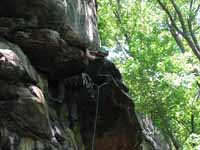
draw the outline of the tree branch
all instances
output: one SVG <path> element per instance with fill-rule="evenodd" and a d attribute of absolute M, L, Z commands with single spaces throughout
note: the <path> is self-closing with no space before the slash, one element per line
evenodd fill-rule
<path fill-rule="evenodd" d="M 168 28 L 169 26 L 169 31 L 170 31 L 177 44 L 183 54 L 185 51 L 186 51 L 182 42 L 179 36 L 176 32 L 172 25 L 167 22 Z"/>
<path fill-rule="evenodd" d="M 195 12 L 195 17 L 200 9 L 200 4 L 199 4 L 196 9 Z"/>
<path fill-rule="evenodd" d="M 158 101 L 157 100 L 156 105 L 158 111 L 158 115 L 160 118 L 162 122 L 165 126 L 166 127 L 165 131 L 168 135 L 172 141 L 172 142 L 174 146 L 177 150 L 182 148 L 181 144 L 180 143 L 174 134 L 172 130 L 170 130 L 170 121 L 163 111 L 164 109 L 163 110 L 162 105 L 160 101 Z"/>
<path fill-rule="evenodd" d="M 193 4 L 194 0 L 191 0 L 190 3 L 190 5 L 189 10 L 192 11 Z"/>
<path fill-rule="evenodd" d="M 125 37 L 125 40 L 129 48 L 130 46 L 130 36 L 127 30 L 123 28 L 122 23 L 121 16 L 119 11 L 121 10 L 118 9 L 116 10 L 113 11 L 113 12 L 116 18 L 119 25 L 119 29 L 120 28 L 122 32 L 124 37 Z M 130 54 L 129 52 L 128 54 Z"/>
<path fill-rule="evenodd" d="M 184 31 L 187 35 L 188 31 L 184 21 L 182 14 L 178 7 L 174 1 L 175 0 L 170 0 L 177 14 L 179 19 L 178 20 L 180 21 L 182 29 L 183 29 L 183 33 Z"/>
<path fill-rule="evenodd" d="M 183 30 L 182 32 L 177 26 L 174 19 L 173 18 L 171 14 L 167 8 L 161 1 L 162 0 L 157 0 L 159 4 L 166 13 L 168 16 L 170 20 L 172 25 L 174 26 L 175 30 L 183 36 L 184 36 Z"/>
<path fill-rule="evenodd" d="M 176 24 L 176 23 L 171 14 L 169 10 L 161 1 L 162 0 L 157 0 L 160 5 L 164 11 L 165 11 L 169 18 L 171 22 L 171 24 L 177 32 L 181 34 L 184 39 L 185 39 L 195 55 L 196 55 L 199 60 L 200 60 L 200 50 L 199 46 L 200 47 L 197 40 L 195 35 L 192 29 L 192 23 L 191 25 L 192 19 L 191 21 L 191 16 L 189 17 L 190 21 L 187 23 L 187 21 L 185 22 L 181 12 L 180 11 L 177 5 L 174 0 L 170 0 L 170 1 L 172 4 L 175 10 L 175 12 L 178 16 L 178 19 L 181 24 L 181 25 L 180 29 Z M 193 0 L 193 4 L 195 1 L 196 0 Z M 186 22 L 187 24 L 188 26 L 186 26 Z M 173 37 L 173 34 L 172 35 Z"/>
<path fill-rule="evenodd" d="M 191 19 L 186 20 L 188 21 L 188 25 L 190 34 L 195 46 L 197 49 L 200 54 L 200 47 L 198 43 L 197 39 L 194 33 L 193 34 L 192 24 L 190 20 Z"/>

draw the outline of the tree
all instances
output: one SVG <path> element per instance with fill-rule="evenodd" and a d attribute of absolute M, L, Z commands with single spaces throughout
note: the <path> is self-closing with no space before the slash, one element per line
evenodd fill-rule
<path fill-rule="evenodd" d="M 157 1 L 167 15 L 167 22 L 169 29 L 176 41 L 180 48 L 184 51 L 185 48 L 184 47 L 181 40 L 180 39 L 179 35 L 184 39 L 192 50 L 199 60 L 200 60 L 200 46 L 198 40 L 199 42 L 199 25 L 197 22 L 197 18 L 196 18 L 199 12 L 200 6 L 200 5 L 197 0 L 183 1 L 178 2 L 174 0 L 165 1 L 161 0 L 157 0 Z"/>
<path fill-rule="evenodd" d="M 129 87 L 131 96 L 133 97 L 137 111 L 147 114 L 151 117 L 156 124 L 165 134 L 169 141 L 172 141 L 172 147 L 180 148 L 194 148 L 190 141 L 192 126 L 191 116 L 194 115 L 193 121 L 195 125 L 195 130 L 192 134 L 199 135 L 200 126 L 198 123 L 200 120 L 197 116 L 199 115 L 200 107 L 198 107 L 199 101 L 197 100 L 192 104 L 198 88 L 196 81 L 199 77 L 195 75 L 194 70 L 198 70 L 198 60 L 187 50 L 191 47 L 182 35 L 176 31 L 169 18 L 165 14 L 156 1 L 131 1 L 101 0 L 99 3 L 99 25 L 102 44 L 108 47 L 118 53 L 124 52 L 128 55 L 115 58 L 114 60 L 120 68 L 126 83 Z M 192 24 L 195 36 L 198 40 L 199 37 L 196 20 L 194 19 Z M 171 11 L 173 7 L 171 1 L 167 3 L 161 3 L 170 8 L 170 14 L 171 13 L 175 19 L 175 12 Z M 179 4 L 181 9 L 186 8 L 188 3 L 181 1 Z M 175 22 L 178 29 L 182 31 L 180 22 L 176 18 Z M 188 35 L 190 40 L 193 40 L 191 35 Z M 200 142 L 196 142 L 195 145 L 200 145 Z M 197 5 L 193 3 L 192 9 Z M 184 15 L 189 13 L 184 11 Z"/>

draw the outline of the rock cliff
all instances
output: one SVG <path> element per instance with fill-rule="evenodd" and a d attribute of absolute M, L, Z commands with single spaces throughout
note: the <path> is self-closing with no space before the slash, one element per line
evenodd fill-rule
<path fill-rule="evenodd" d="M 144 138 L 142 131 L 142 127 L 136 115 L 133 102 L 127 94 L 128 90 L 122 81 L 121 74 L 114 64 L 106 59 L 106 53 L 99 51 L 99 43 L 97 27 L 95 0 L 36 0 L 32 1 L 26 0 L 1 0 L 0 5 L 0 150 L 97 150 L 137 150 L 142 149 L 141 144 Z"/>

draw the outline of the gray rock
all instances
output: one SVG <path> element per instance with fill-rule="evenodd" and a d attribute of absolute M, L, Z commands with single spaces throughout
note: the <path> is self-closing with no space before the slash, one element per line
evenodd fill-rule
<path fill-rule="evenodd" d="M 95 4 L 93 1 L 79 0 L 69 0 L 71 1 L 63 0 L 36 0 L 32 1 L 26 0 L 14 0 L 16 1 L 8 0 L 1 0 L 0 5 L 0 16 L 8 17 L 12 17 L 23 18 L 32 22 L 36 22 L 39 28 L 47 28 L 55 30 L 63 34 L 64 39 L 68 41 L 72 41 L 72 45 L 75 38 L 78 43 L 86 43 L 90 42 L 94 44 L 94 45 L 98 45 L 98 39 L 96 13 Z M 72 39 L 70 38 L 74 37 L 74 34 L 76 34 L 76 37 Z M 69 33 L 69 29 L 71 29 Z"/>
<path fill-rule="evenodd" d="M 99 41 L 98 34 L 97 24 L 96 13 L 95 2 L 92 0 L 74 0 L 66 3 L 67 8 L 66 11 L 67 15 L 65 19 L 66 19 L 66 21 L 63 28 L 63 38 L 74 45 L 79 45 L 81 46 L 86 45 L 92 42 L 92 45 L 97 46 Z"/>
<path fill-rule="evenodd" d="M 37 87 L 33 85 L 27 86 L 22 85 L 24 84 L 14 84 L 3 81 L 0 81 L 1 85 L 0 96 L 1 97 L 0 104 L 0 113 L 1 119 L 0 119 L 3 124 L 3 126 L 8 128 L 9 130 L 14 131 L 19 134 L 25 136 L 30 136 L 34 138 L 37 137 L 50 138 L 51 136 L 51 131 L 49 122 L 48 117 L 48 108 L 41 90 Z"/>
<path fill-rule="evenodd" d="M 60 34 L 56 31 L 48 29 L 40 29 L 38 30 L 31 30 L 24 32 L 20 31 L 16 33 L 14 41 L 20 46 L 22 47 L 24 52 L 30 59 L 34 65 L 36 67 L 42 71 L 49 74 L 52 76 L 60 78 L 66 78 L 77 73 L 79 73 L 84 70 L 83 66 L 84 66 L 83 60 L 84 50 L 75 47 L 68 44 L 62 39 L 61 40 Z"/>
<path fill-rule="evenodd" d="M 45 84 L 44 81 L 37 72 L 32 66 L 30 62 L 26 56 L 18 46 L 12 43 L 7 41 L 4 39 L 0 38 L 0 76 L 8 80 L 19 80 L 23 81 L 24 80 L 27 82 L 34 82 L 38 84 L 43 88 L 44 84 Z"/>
<path fill-rule="evenodd" d="M 144 137 L 145 137 L 143 142 L 142 145 L 143 149 L 146 150 L 170 150 L 170 146 L 168 142 L 161 131 L 156 127 L 153 124 L 152 120 L 147 116 L 140 115 L 138 114 L 137 116 L 142 128 Z"/>

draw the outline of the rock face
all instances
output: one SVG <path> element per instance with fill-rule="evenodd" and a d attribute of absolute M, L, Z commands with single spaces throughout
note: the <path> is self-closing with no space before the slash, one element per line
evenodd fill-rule
<path fill-rule="evenodd" d="M 168 150 L 173 149 L 170 146 L 170 141 L 167 141 L 163 134 L 162 133 L 158 128 L 154 126 L 152 121 L 148 116 L 142 115 L 137 115 L 140 123 L 143 130 L 144 139 L 142 145 L 142 149 L 145 150 Z"/>
<path fill-rule="evenodd" d="M 36 0 L 32 1 L 24 0 L 15 0 L 14 2 L 11 0 L 2 0 L 0 8 L 0 16 L 16 18 L 25 19 L 25 22 L 21 20 L 22 25 L 18 24 L 13 24 L 12 28 L 14 28 L 13 26 L 20 28 L 27 28 L 31 27 L 42 28 L 48 28 L 60 32 L 65 40 L 69 41 L 72 44 L 84 44 L 90 42 L 97 45 L 98 43 L 98 38 L 96 22 L 96 11 L 95 4 L 94 0 L 73 0 L 68 1 L 64 0 Z"/>
<path fill-rule="evenodd" d="M 122 78 L 120 73 L 113 63 L 109 61 L 98 51 L 99 43 L 97 28 L 95 0 L 36 0 L 32 1 L 28 0 L 1 0 L 0 5 L 0 150 L 88 150 L 92 149 L 101 150 L 139 150 L 143 139 L 143 135 L 141 126 L 134 111 L 134 106 L 132 100 L 127 94 L 128 90 L 122 82 Z M 93 49 L 93 60 L 88 54 L 88 49 Z"/>

